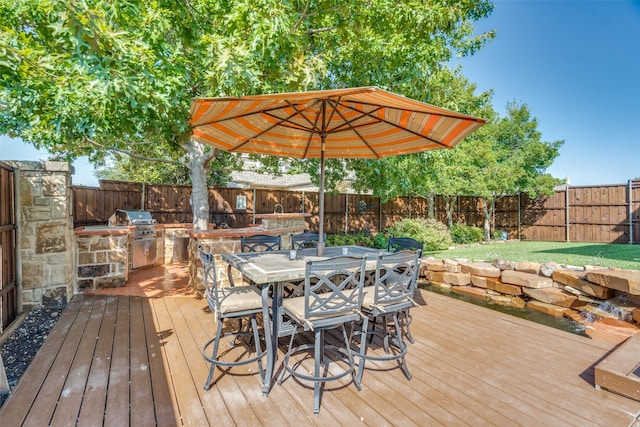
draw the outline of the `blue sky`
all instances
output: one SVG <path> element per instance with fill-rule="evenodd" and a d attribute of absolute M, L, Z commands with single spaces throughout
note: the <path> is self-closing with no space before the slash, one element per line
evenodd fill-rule
<path fill-rule="evenodd" d="M 527 104 L 533 116 L 537 118 L 543 141 L 565 140 L 559 156 L 547 172 L 559 178 L 569 177 L 571 185 L 618 184 L 640 176 L 640 137 L 636 128 L 640 120 L 640 2 L 616 1 L 495 1 L 495 10 L 490 17 L 476 23 L 477 31 L 495 29 L 497 34 L 495 39 L 472 57 L 461 60 L 463 72 L 471 81 L 477 83 L 479 92 L 494 88 L 493 107 L 504 117 L 506 104 L 510 101 Z"/>
<path fill-rule="evenodd" d="M 478 91 L 494 89 L 493 107 L 503 116 L 507 102 L 514 101 L 527 104 L 538 123 L 544 141 L 565 140 L 559 156 L 547 172 L 559 178 L 569 177 L 571 185 L 619 184 L 640 176 L 640 137 L 636 129 L 640 120 L 640 2 L 620 1 L 495 1 L 495 10 L 490 17 L 476 23 L 478 30 L 496 29 L 497 37 L 474 56 L 460 61 L 465 75 L 478 85 Z M 46 159 L 47 154 L 0 135 L 0 160 L 29 160 Z M 97 185 L 97 180 L 85 159 L 75 162 L 74 184 Z"/>

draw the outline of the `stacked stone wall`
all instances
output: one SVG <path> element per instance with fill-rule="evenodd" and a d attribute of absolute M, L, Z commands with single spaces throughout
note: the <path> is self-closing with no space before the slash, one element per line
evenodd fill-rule
<path fill-rule="evenodd" d="M 18 223 L 20 239 L 18 243 L 21 263 L 22 289 L 21 296 L 24 308 L 66 304 L 73 295 L 74 267 L 73 223 L 71 213 L 71 166 L 64 162 L 9 162 L 17 171 L 19 211 Z"/>
<path fill-rule="evenodd" d="M 125 286 L 128 276 L 128 256 L 127 246 L 129 238 L 128 230 L 121 233 L 88 234 L 76 236 L 77 258 L 76 280 L 77 292 L 81 293 L 88 290 L 92 290 Z"/>
<path fill-rule="evenodd" d="M 640 271 L 592 267 L 579 268 L 562 266 L 552 262 L 541 264 L 526 262 L 513 263 L 503 260 L 495 260 L 491 263 L 431 258 L 426 258 L 422 260 L 421 277 L 433 285 L 445 288 L 457 293 L 483 299 L 498 304 L 535 310 L 554 316 L 564 316 L 582 324 L 586 334 L 595 339 L 617 343 L 640 331 Z"/>

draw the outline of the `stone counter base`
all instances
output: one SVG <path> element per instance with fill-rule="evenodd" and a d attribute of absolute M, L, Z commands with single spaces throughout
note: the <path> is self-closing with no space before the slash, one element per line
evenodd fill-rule
<path fill-rule="evenodd" d="M 77 286 L 77 292 L 92 290 L 125 286 L 128 276 L 128 257 L 127 252 L 128 234 L 100 235 L 92 235 L 76 236 L 78 262 L 76 274 Z"/>

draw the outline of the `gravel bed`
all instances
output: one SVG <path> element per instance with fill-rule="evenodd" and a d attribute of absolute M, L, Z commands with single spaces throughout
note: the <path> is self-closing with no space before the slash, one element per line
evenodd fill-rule
<path fill-rule="evenodd" d="M 10 389 L 13 390 L 22 375 L 26 370 L 30 363 L 56 323 L 63 311 L 65 307 L 49 307 L 31 310 L 22 321 L 1 346 L 0 349 Z M 9 397 L 9 393 L 0 393 L 0 407 L 4 404 L 5 400 Z"/>

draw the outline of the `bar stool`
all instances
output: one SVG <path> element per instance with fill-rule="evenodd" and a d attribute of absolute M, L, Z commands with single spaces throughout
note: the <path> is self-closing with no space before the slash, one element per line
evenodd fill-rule
<path fill-rule="evenodd" d="M 220 287 L 217 278 L 214 256 L 199 247 L 200 256 L 203 268 L 203 277 L 205 288 L 205 293 L 209 307 L 217 322 L 217 328 L 215 336 L 204 345 L 201 351 L 204 358 L 210 365 L 209 374 L 204 386 L 206 391 L 214 384 L 213 377 L 216 366 L 227 367 L 249 364 L 257 361 L 261 379 L 264 380 L 264 374 L 262 359 L 267 352 L 261 348 L 259 332 L 255 315 L 262 312 L 262 298 L 259 290 L 254 286 L 238 286 Z M 235 361 L 221 361 L 218 354 L 221 338 L 232 336 L 231 346 L 233 347 L 239 337 L 248 336 L 255 346 L 255 356 L 246 359 Z M 224 321 L 230 319 L 238 319 L 238 331 L 222 334 Z M 249 319 L 251 331 L 243 331 L 243 319 Z"/>

